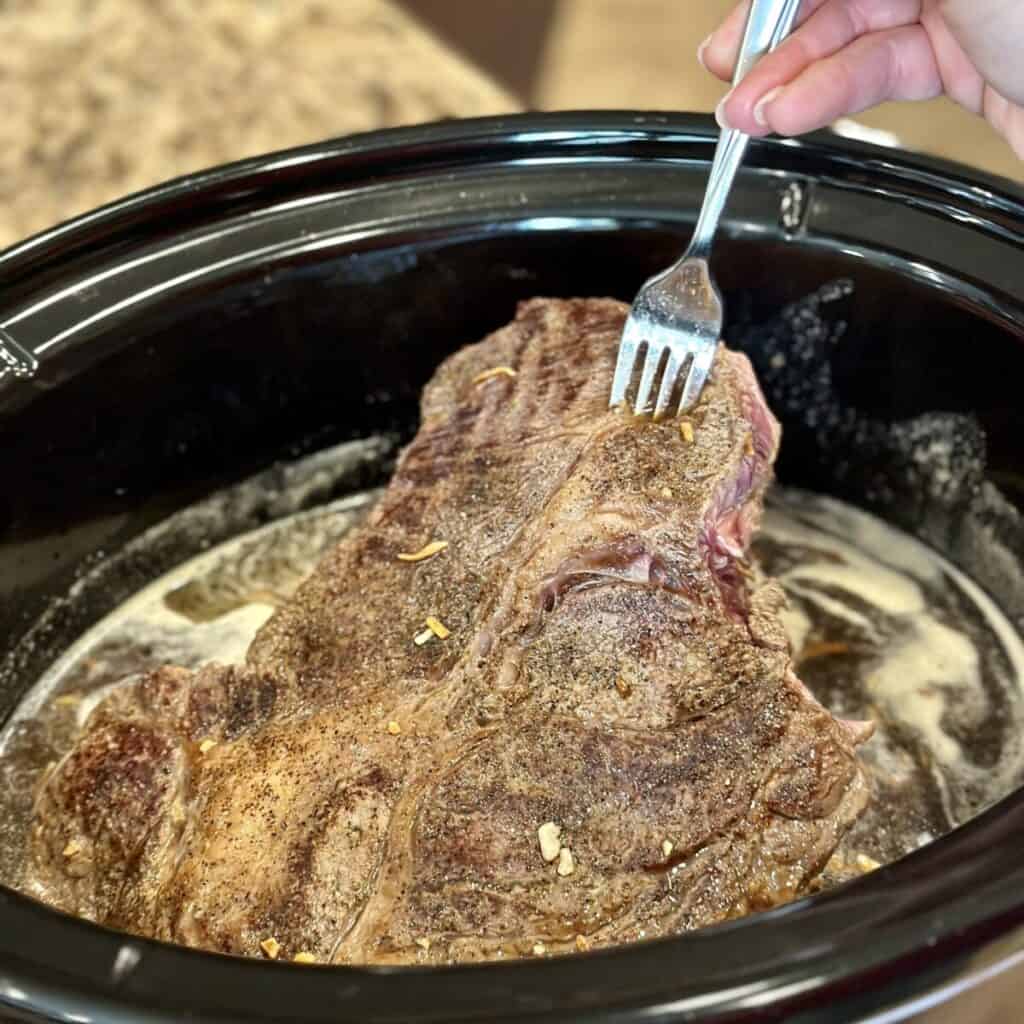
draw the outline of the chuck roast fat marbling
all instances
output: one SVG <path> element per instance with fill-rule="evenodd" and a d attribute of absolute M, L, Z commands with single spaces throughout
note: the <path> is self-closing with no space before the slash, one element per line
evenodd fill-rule
<path fill-rule="evenodd" d="M 626 306 L 614 300 L 535 300 L 521 304 L 513 323 L 445 360 L 423 393 L 421 427 L 370 518 L 343 540 L 257 635 L 242 666 L 165 667 L 116 690 L 93 711 L 75 745 L 46 778 L 38 795 L 28 873 L 30 891 L 50 904 L 109 926 L 209 950 L 348 963 L 438 963 L 569 952 L 684 931 L 772 905 L 807 891 L 868 799 L 868 783 L 854 751 L 871 727 L 836 720 L 796 680 L 780 618 L 781 590 L 745 561 L 780 437 L 745 357 L 722 348 L 699 406 L 688 419 L 651 422 L 605 406 Z M 434 540 L 448 546 L 419 561 L 399 559 Z"/>

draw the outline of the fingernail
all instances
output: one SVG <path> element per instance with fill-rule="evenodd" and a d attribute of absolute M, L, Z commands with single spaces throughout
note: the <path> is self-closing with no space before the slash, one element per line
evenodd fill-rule
<path fill-rule="evenodd" d="M 733 90 L 730 90 L 717 105 L 714 112 L 715 120 L 722 129 L 728 129 L 732 127 L 725 113 L 724 107 L 732 96 Z"/>
<path fill-rule="evenodd" d="M 713 34 L 707 36 L 697 49 L 697 60 L 703 67 L 707 68 L 705 61 L 705 53 L 711 42 L 713 37 Z"/>
<path fill-rule="evenodd" d="M 765 94 L 756 104 L 753 109 L 752 115 L 755 122 L 762 127 L 767 127 L 768 124 L 765 112 L 767 105 L 775 101 L 782 92 L 782 87 L 775 87 Z"/>

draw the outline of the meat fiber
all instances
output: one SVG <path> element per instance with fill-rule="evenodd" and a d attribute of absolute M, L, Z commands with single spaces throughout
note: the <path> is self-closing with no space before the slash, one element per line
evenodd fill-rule
<path fill-rule="evenodd" d="M 421 428 L 368 521 L 343 541 L 257 635 L 241 667 L 164 668 L 114 693 L 93 712 L 76 744 L 45 780 L 38 797 L 29 873 L 31 891 L 52 905 L 116 928 L 215 951 L 354 963 L 437 963 L 570 952 L 691 930 L 805 893 L 869 798 L 854 748 L 867 732 L 836 720 L 796 681 L 779 615 L 783 594 L 745 561 L 780 437 L 746 359 L 722 348 L 701 402 L 689 420 L 653 423 L 605 407 L 626 306 L 611 300 L 534 300 L 521 305 L 513 323 L 446 360 L 424 392 Z M 418 562 L 399 559 L 437 539 L 448 547 Z M 428 615 L 450 630 L 429 632 Z"/>

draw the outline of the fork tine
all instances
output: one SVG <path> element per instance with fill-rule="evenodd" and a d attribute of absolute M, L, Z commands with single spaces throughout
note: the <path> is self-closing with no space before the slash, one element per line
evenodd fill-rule
<path fill-rule="evenodd" d="M 677 352 L 676 348 L 672 346 L 663 376 L 653 417 L 658 420 L 667 410 L 679 373 L 684 361 Z"/>
<path fill-rule="evenodd" d="M 696 351 L 685 382 L 678 412 L 686 412 L 696 403 L 712 366 L 717 349 L 717 345 L 708 345 Z"/>
<path fill-rule="evenodd" d="M 648 411 L 652 388 L 657 369 L 664 351 L 664 346 L 657 346 L 648 341 L 646 357 L 637 393 L 634 410 L 637 415 L 642 415 Z"/>
<path fill-rule="evenodd" d="M 628 388 L 632 378 L 638 350 L 640 343 L 627 324 L 620 346 L 614 376 L 609 407 L 615 407 L 625 402 Z"/>

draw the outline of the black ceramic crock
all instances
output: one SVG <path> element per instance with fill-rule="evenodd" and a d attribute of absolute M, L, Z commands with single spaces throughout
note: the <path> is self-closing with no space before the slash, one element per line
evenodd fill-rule
<path fill-rule="evenodd" d="M 586 113 L 453 122 L 333 141 L 197 174 L 121 201 L 0 253 L 0 710 L 5 714 L 67 642 L 143 582 L 153 566 L 128 564 L 99 599 L 53 604 L 83 570 L 111 558 L 150 525 L 221 486 L 340 439 L 414 427 L 418 391 L 441 356 L 509 319 L 516 301 L 536 294 L 631 296 L 642 279 L 681 249 L 692 226 L 716 137 L 705 117 Z M 766 913 L 671 940 L 556 960 L 438 970 L 305 968 L 208 955 L 125 936 L 60 915 L 12 891 L 0 890 L 0 1008 L 10 1019 L 96 1021 L 428 1021 L 487 1020 L 718 1021 L 991 1020 L 1000 991 L 1024 979 L 1024 798 L 1017 792 L 961 829 L 853 885 Z M 938 409 L 967 414 L 988 434 L 988 473 L 1019 505 L 1024 420 L 1018 395 L 1024 379 L 1024 192 L 960 167 L 823 136 L 754 142 L 727 213 L 715 261 L 731 324 L 769 322 L 784 305 L 836 279 L 846 279 L 833 376 L 847 402 L 886 422 Z M 793 404 L 781 411 L 792 443 L 782 479 L 856 497 L 859 477 L 835 478 Z M 890 517 L 914 529 L 917 507 L 893 502 Z M 276 514 L 270 500 L 246 513 L 253 525 Z"/>

